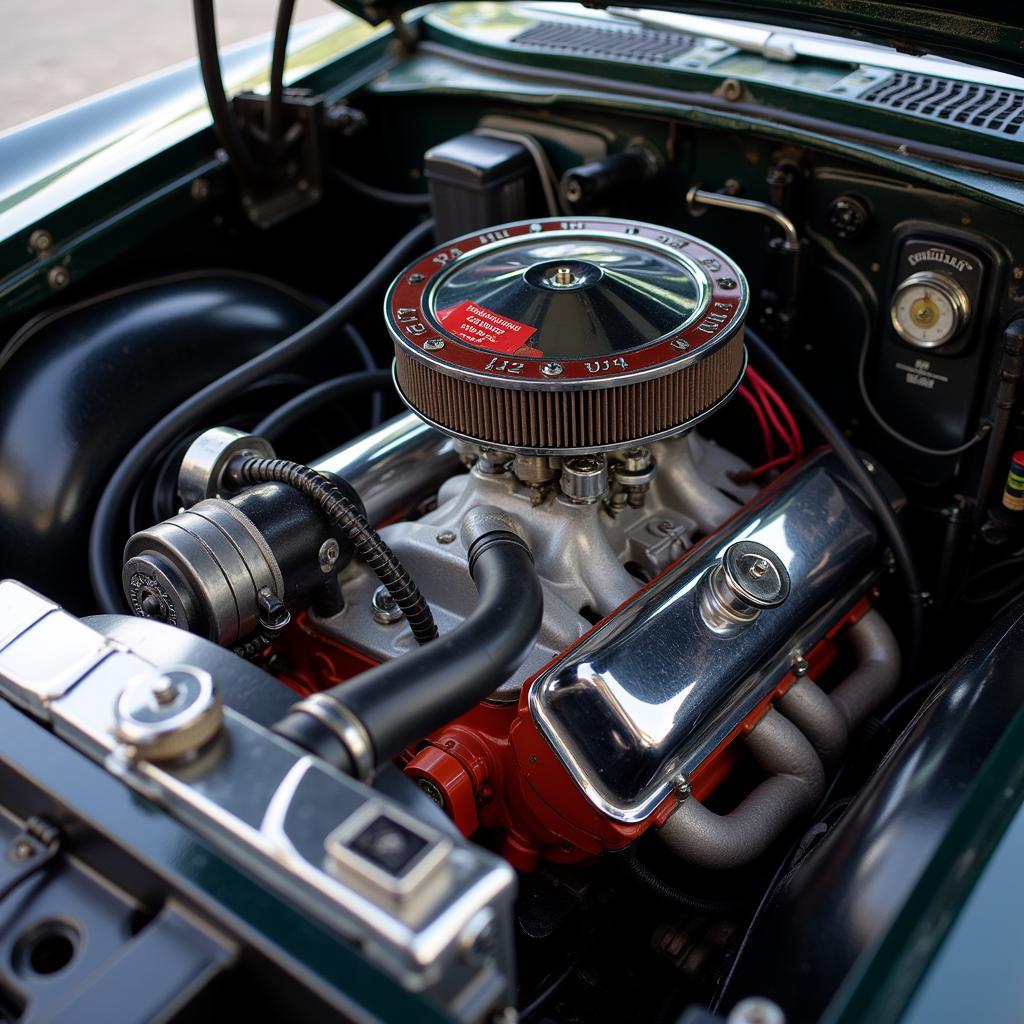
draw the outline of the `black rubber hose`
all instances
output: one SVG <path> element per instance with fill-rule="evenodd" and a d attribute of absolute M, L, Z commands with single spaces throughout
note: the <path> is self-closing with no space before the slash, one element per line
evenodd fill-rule
<path fill-rule="evenodd" d="M 640 859 L 639 855 L 632 846 L 620 853 L 612 855 L 612 863 L 626 870 L 630 876 L 642 886 L 660 899 L 692 912 L 709 916 L 735 913 L 749 905 L 750 901 L 741 899 L 719 900 L 698 897 L 679 889 L 665 880 Z"/>
<path fill-rule="evenodd" d="M 755 333 L 746 327 L 745 340 L 783 393 L 800 409 L 831 447 L 849 473 L 864 499 L 879 520 L 905 584 L 909 605 L 910 638 L 905 659 L 907 680 L 912 683 L 917 679 L 924 642 L 928 595 L 923 591 L 910 547 L 900 523 L 885 495 L 839 427 L 773 350 Z"/>
<path fill-rule="evenodd" d="M 133 446 L 109 481 L 98 503 L 90 534 L 89 553 L 90 576 L 99 607 L 103 612 L 116 614 L 126 611 L 119 570 L 115 571 L 115 521 L 129 498 L 138 477 L 147 470 L 164 449 L 183 433 L 214 413 L 221 404 L 258 380 L 303 354 L 339 330 L 360 307 L 391 281 L 392 277 L 426 246 L 433 243 L 433 221 L 428 219 L 402 238 L 348 294 L 299 331 L 204 387 L 191 398 L 160 420 Z"/>
<path fill-rule="evenodd" d="M 198 55 L 204 88 L 211 113 L 215 132 L 232 165 L 243 180 L 261 182 L 268 180 L 269 172 L 256 161 L 240 132 L 224 88 L 217 41 L 213 0 L 193 0 L 193 11 L 196 34 Z"/>
<path fill-rule="evenodd" d="M 478 591 L 478 604 L 462 623 L 432 643 L 372 669 L 351 680 L 317 695 L 320 700 L 326 696 L 341 706 L 344 717 L 360 722 L 370 743 L 375 764 L 379 766 L 488 697 L 517 670 L 533 647 L 542 619 L 542 591 L 529 549 L 515 533 L 502 530 L 486 534 L 470 546 L 470 571 Z M 322 756 L 329 750 L 343 748 L 337 737 L 318 719 L 304 712 L 301 701 L 274 730 Z M 342 771 L 353 771 L 351 753 L 343 750 L 334 762 Z"/>
<path fill-rule="evenodd" d="M 273 44 L 266 123 L 266 129 L 269 146 L 276 152 L 281 142 L 282 133 L 284 78 L 288 39 L 295 4 L 295 0 L 280 0 L 277 12 Z"/>
<path fill-rule="evenodd" d="M 429 606 L 411 577 L 388 546 L 370 525 L 360 511 L 330 479 L 308 466 L 286 460 L 243 457 L 228 466 L 227 476 L 236 487 L 267 483 L 283 483 L 303 493 L 318 503 L 328 518 L 339 526 L 403 612 L 415 639 L 421 644 L 428 644 L 437 637 L 437 629 Z"/>
<path fill-rule="evenodd" d="M 333 168 L 333 174 L 341 184 L 360 195 L 373 201 L 388 205 L 404 206 L 422 208 L 430 207 L 431 202 L 431 194 L 424 192 L 399 192 L 380 188 L 352 176 L 337 168 Z"/>
<path fill-rule="evenodd" d="M 253 428 L 252 433 L 274 442 L 296 423 L 302 420 L 313 412 L 340 399 L 364 394 L 370 391 L 377 395 L 379 389 L 392 386 L 391 371 L 379 369 L 348 374 L 322 382 L 302 392 L 290 399 L 265 417 Z"/>

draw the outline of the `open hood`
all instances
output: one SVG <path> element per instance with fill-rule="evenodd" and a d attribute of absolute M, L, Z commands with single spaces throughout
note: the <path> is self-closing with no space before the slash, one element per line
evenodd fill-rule
<path fill-rule="evenodd" d="M 617 0 L 613 4 L 587 3 L 583 6 L 659 10 L 752 22 L 784 29 L 802 29 L 886 45 L 911 54 L 930 54 L 1019 75 L 1024 64 L 1024 4 L 1017 0 L 932 0 L 928 3 L 898 3 L 885 0 L 684 0 L 675 3 L 658 0 Z M 375 25 L 409 8 L 422 6 L 422 0 L 335 0 L 338 4 Z"/>

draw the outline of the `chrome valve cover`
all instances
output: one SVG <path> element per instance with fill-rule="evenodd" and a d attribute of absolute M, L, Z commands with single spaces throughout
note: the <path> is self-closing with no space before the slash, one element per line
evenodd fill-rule
<path fill-rule="evenodd" d="M 878 532 L 867 509 L 845 484 L 836 457 L 827 454 L 808 461 L 801 470 L 748 505 L 743 512 L 542 673 L 531 686 L 528 705 L 539 728 L 593 805 L 615 820 L 641 822 L 720 745 L 788 673 L 795 656 L 813 646 L 865 592 L 880 565 Z M 724 631 L 708 620 L 706 593 L 726 554 L 741 542 L 754 542 L 772 552 L 789 583 L 787 595 Z"/>

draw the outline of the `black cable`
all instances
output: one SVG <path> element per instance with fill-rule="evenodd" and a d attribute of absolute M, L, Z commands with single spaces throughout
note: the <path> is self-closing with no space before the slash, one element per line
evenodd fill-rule
<path fill-rule="evenodd" d="M 299 331 L 204 387 L 187 401 L 162 418 L 134 445 L 110 479 L 98 503 L 90 534 L 89 554 L 90 576 L 99 606 L 104 612 L 117 614 L 125 610 L 119 571 L 115 573 L 115 522 L 139 475 L 147 470 L 160 451 L 180 434 L 214 413 L 219 405 L 262 377 L 301 355 L 334 333 L 370 298 L 386 285 L 399 270 L 433 240 L 433 222 L 428 220 L 407 233 L 347 295 Z"/>
<path fill-rule="evenodd" d="M 213 0 L 193 0 L 193 12 L 196 32 L 197 48 L 203 83 L 216 134 L 230 161 L 243 179 L 258 182 L 266 181 L 269 176 L 267 169 L 257 163 L 240 132 L 224 88 L 217 41 Z"/>
<path fill-rule="evenodd" d="M 632 845 L 619 854 L 613 855 L 612 863 L 626 869 L 631 877 L 652 893 L 665 901 L 692 912 L 705 915 L 717 915 L 734 913 L 748 905 L 750 901 L 741 899 L 717 900 L 696 896 L 679 889 L 664 879 L 642 861 Z"/>
<path fill-rule="evenodd" d="M 266 122 L 265 123 L 269 146 L 274 150 L 280 145 L 282 134 L 284 75 L 289 33 L 295 4 L 295 0 L 280 0 L 277 12 L 273 44 Z"/>
<path fill-rule="evenodd" d="M 961 594 L 961 601 L 966 605 L 982 605 L 1004 600 L 1013 596 L 1024 587 L 1018 575 L 1003 586 L 975 593 L 978 584 L 992 576 L 997 576 L 1006 570 L 1019 569 L 1024 565 L 1024 556 L 1016 556 L 993 564 L 983 568 L 965 581 Z"/>
<path fill-rule="evenodd" d="M 320 383 L 296 395 L 266 416 L 253 428 L 252 433 L 274 442 L 296 423 L 315 411 L 339 399 L 363 394 L 372 389 L 374 396 L 379 395 L 378 388 L 390 387 L 392 380 L 390 370 L 375 369 L 336 377 Z"/>
<path fill-rule="evenodd" d="M 378 364 L 368 344 L 360 331 L 351 322 L 345 325 L 344 330 L 360 357 L 365 369 L 370 370 L 379 369 Z M 371 426 L 376 427 L 381 423 L 383 412 L 383 397 L 380 391 L 375 390 L 372 397 Z"/>
<path fill-rule="evenodd" d="M 283 483 L 303 493 L 319 504 L 328 518 L 340 527 L 402 611 L 417 642 L 424 645 L 435 639 L 438 633 L 430 608 L 413 580 L 394 554 L 356 507 L 330 479 L 308 466 L 286 460 L 246 457 L 228 467 L 228 472 L 233 482 L 243 486 L 265 483 Z"/>
<path fill-rule="evenodd" d="M 384 204 L 422 208 L 428 208 L 431 203 L 431 197 L 429 193 L 407 193 L 383 189 L 356 178 L 337 168 L 333 168 L 332 173 L 342 184 L 363 197 Z"/>
<path fill-rule="evenodd" d="M 905 677 L 912 683 L 916 678 L 923 649 L 926 621 L 925 612 L 928 595 L 923 591 L 912 553 L 901 525 L 885 495 L 841 430 L 816 400 L 773 350 L 748 326 L 745 331 L 746 342 L 761 361 L 768 366 L 777 384 L 802 411 L 828 443 L 849 473 L 862 496 L 879 520 L 905 584 L 909 603 L 910 637 L 907 648 Z"/>
<path fill-rule="evenodd" d="M 859 357 L 857 374 L 859 391 L 862 402 L 875 423 L 890 436 L 906 447 L 919 453 L 934 457 L 951 457 L 965 453 L 979 443 L 985 440 L 992 428 L 987 424 L 981 425 L 971 438 L 959 445 L 947 448 L 936 448 L 924 445 L 911 439 L 889 424 L 871 400 L 866 381 L 866 366 L 871 334 L 870 323 L 866 330 Z"/>

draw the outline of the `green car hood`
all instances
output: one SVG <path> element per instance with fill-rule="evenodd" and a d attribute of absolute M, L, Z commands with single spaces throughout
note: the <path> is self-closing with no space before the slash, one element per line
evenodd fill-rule
<path fill-rule="evenodd" d="M 673 3 L 665 0 L 616 0 L 615 4 L 585 3 L 585 7 L 600 8 L 608 7 L 656 10 L 754 22 L 780 28 L 808 30 L 891 46 L 905 53 L 932 54 L 1019 75 L 1024 64 L 1024 3 L 1019 0 L 933 0 L 929 3 L 893 3 L 880 0 L 697 0 Z M 422 2 L 410 0 L 334 0 L 338 4 L 375 25 Z"/>

